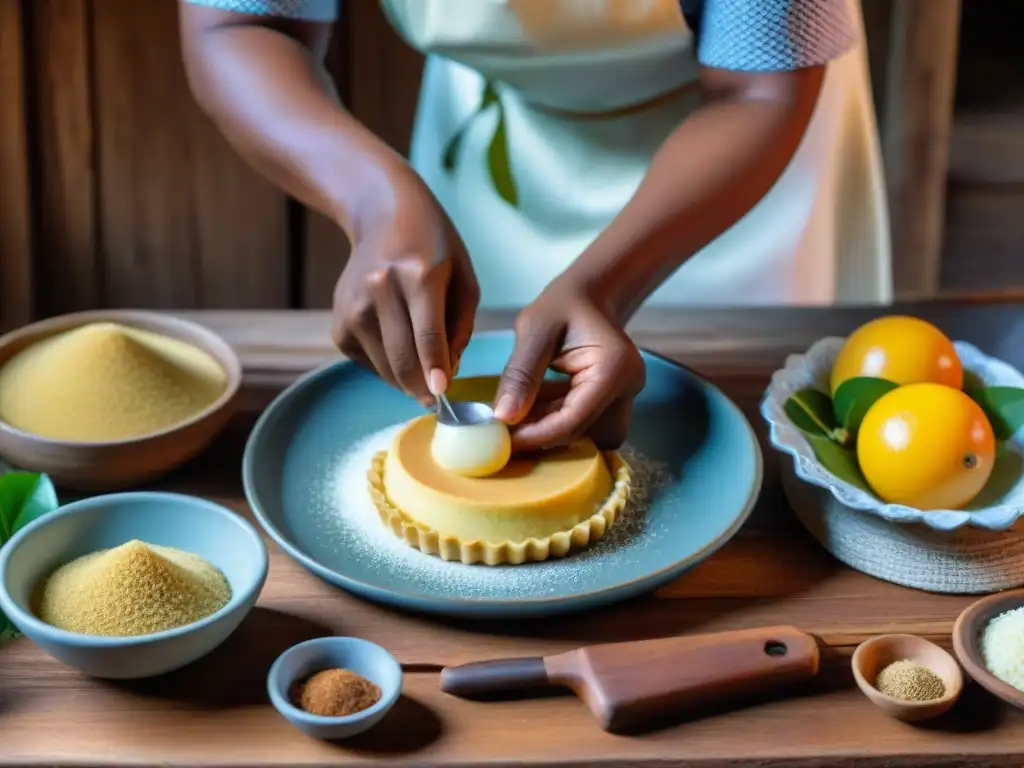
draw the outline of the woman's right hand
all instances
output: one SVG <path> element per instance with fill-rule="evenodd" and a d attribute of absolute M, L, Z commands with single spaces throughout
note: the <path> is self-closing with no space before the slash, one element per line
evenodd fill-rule
<path fill-rule="evenodd" d="M 433 196 L 411 169 L 404 169 L 388 185 L 388 192 L 356 226 L 352 253 L 336 285 L 333 300 L 332 334 L 337 347 L 348 357 L 378 373 L 383 380 L 428 404 L 448 387 L 472 332 L 480 291 L 466 250 L 460 237 Z"/>

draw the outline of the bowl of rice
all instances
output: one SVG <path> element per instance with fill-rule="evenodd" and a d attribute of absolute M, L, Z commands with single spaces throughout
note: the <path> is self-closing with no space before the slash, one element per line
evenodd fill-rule
<path fill-rule="evenodd" d="M 955 654 L 969 676 L 993 695 L 1016 708 L 1024 709 L 1024 589 L 999 593 L 976 601 L 963 611 L 955 623 L 952 635 Z"/>

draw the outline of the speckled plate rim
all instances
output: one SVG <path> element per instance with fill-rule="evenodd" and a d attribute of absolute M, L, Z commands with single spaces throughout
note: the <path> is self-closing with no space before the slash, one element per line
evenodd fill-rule
<path fill-rule="evenodd" d="M 256 451 L 266 424 L 282 409 L 301 396 L 306 387 L 338 366 L 356 364 L 345 358 L 328 362 L 301 376 L 272 400 L 256 421 L 243 452 L 242 478 L 244 494 L 257 522 L 283 551 L 314 575 L 328 583 L 375 602 L 429 614 L 469 618 L 520 618 L 551 613 L 555 609 L 562 613 L 582 611 L 618 602 L 655 590 L 703 561 L 731 540 L 747 521 L 760 496 L 763 483 L 763 455 L 754 430 L 740 408 L 713 384 L 689 368 L 665 356 L 643 349 L 644 354 L 685 372 L 692 378 L 719 395 L 743 429 L 753 453 L 754 475 L 749 492 L 741 510 L 727 529 L 700 549 L 673 563 L 643 576 L 596 590 L 565 596 L 530 598 L 446 598 L 420 595 L 382 587 L 328 568 L 302 551 L 272 523 L 253 489 L 253 479 Z M 492 330 L 477 333 L 473 337 L 498 338 L 508 335 L 508 331 Z"/>

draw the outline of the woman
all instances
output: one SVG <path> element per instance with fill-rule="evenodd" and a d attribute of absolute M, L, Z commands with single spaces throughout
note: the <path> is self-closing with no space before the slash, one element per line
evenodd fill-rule
<path fill-rule="evenodd" d="M 642 302 L 676 305 L 884 302 L 890 299 L 888 226 L 857 0 L 380 0 L 390 20 L 405 40 L 428 54 L 409 163 L 342 109 L 322 63 L 337 10 L 336 0 L 182 0 L 183 53 L 193 94 L 239 152 L 287 192 L 334 219 L 347 232 L 354 249 L 334 292 L 334 337 L 342 351 L 422 401 L 445 390 L 470 336 L 477 305 L 519 307 L 515 349 L 502 375 L 496 406 L 520 450 L 553 446 L 585 433 L 609 448 L 624 440 L 632 401 L 644 384 L 643 360 L 622 329 Z M 569 387 L 541 393 L 541 378 L 549 367 L 569 375 Z"/>

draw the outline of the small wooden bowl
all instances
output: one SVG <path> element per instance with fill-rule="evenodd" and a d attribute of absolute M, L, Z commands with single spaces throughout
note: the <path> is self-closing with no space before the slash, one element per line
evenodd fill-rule
<path fill-rule="evenodd" d="M 913 635 L 901 634 L 888 634 L 874 637 L 860 644 L 853 655 L 852 668 L 857 685 L 870 700 L 889 715 L 905 722 L 918 722 L 936 717 L 948 711 L 960 696 L 963 688 L 963 676 L 957 661 L 941 647 L 927 640 Z M 900 660 L 909 660 L 930 669 L 941 679 L 945 687 L 945 694 L 941 698 L 925 702 L 903 701 L 884 694 L 874 686 L 879 673 L 889 664 Z"/>
<path fill-rule="evenodd" d="M 994 594 L 974 602 L 962 612 L 955 623 L 952 636 L 955 653 L 968 675 L 989 692 L 1005 702 L 1019 709 L 1024 709 L 1024 694 L 991 674 L 986 668 L 981 650 L 980 638 L 989 621 L 1006 611 L 1021 607 L 1024 603 L 1024 588 Z"/>
<path fill-rule="evenodd" d="M 47 473 L 56 484 L 84 491 L 105 491 L 122 489 L 147 482 L 167 473 L 197 455 L 215 439 L 233 414 L 241 381 L 241 364 L 237 355 L 228 343 L 203 326 L 164 314 L 130 310 L 111 310 L 74 313 L 40 321 L 0 337 L 0 367 L 21 350 L 45 338 L 94 322 L 112 322 L 170 336 L 204 350 L 216 360 L 227 374 L 227 388 L 214 404 L 190 419 L 168 429 L 136 438 L 107 442 L 79 442 L 51 439 L 27 433 L 0 421 L 0 456 L 19 469 Z"/>

